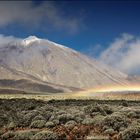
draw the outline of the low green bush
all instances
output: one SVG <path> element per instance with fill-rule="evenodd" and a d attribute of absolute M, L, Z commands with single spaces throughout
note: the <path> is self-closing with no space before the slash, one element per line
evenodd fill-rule
<path fill-rule="evenodd" d="M 55 133 L 51 131 L 42 131 L 36 134 L 32 137 L 32 140 L 58 140 L 58 135 Z"/>
<path fill-rule="evenodd" d="M 16 134 L 12 131 L 9 131 L 5 133 L 1 136 L 1 140 L 7 140 L 14 137 L 15 135 Z"/>
<path fill-rule="evenodd" d="M 35 120 L 37 121 L 33 121 L 30 126 L 30 128 L 43 128 L 45 126 L 46 122 L 47 121 L 41 120 Z"/>
<path fill-rule="evenodd" d="M 5 114 L 1 114 L 0 117 L 0 127 L 4 127 L 2 126 L 7 125 L 9 120 L 7 115 Z"/>
<path fill-rule="evenodd" d="M 75 121 L 71 120 L 72 121 L 68 121 L 65 125 L 66 128 L 70 130 L 72 130 L 75 126 L 77 123 Z"/>
<path fill-rule="evenodd" d="M 117 133 L 118 132 L 114 131 L 114 129 L 108 129 L 104 131 L 104 134 L 111 135 L 113 135 Z"/>
<path fill-rule="evenodd" d="M 110 105 L 105 104 L 105 105 L 102 106 L 104 111 L 107 113 L 105 114 L 112 114 L 114 111 Z"/>
<path fill-rule="evenodd" d="M 54 122 L 48 121 L 45 125 L 45 127 L 50 128 L 54 127 L 55 126 Z"/>
<path fill-rule="evenodd" d="M 127 113 L 127 116 L 130 118 L 138 118 L 138 114 L 137 114 L 133 111 L 131 111 Z"/>
<path fill-rule="evenodd" d="M 33 118 L 38 115 L 38 111 L 36 110 L 32 110 L 34 111 L 30 111 L 24 115 L 19 116 L 20 121 L 19 124 L 20 125 L 24 127 L 26 127 L 30 125 Z"/>
<path fill-rule="evenodd" d="M 16 128 L 16 124 L 14 122 L 10 122 L 9 126 L 8 124 L 8 129 L 10 130 L 14 130 L 12 129 Z"/>
<path fill-rule="evenodd" d="M 122 132 L 120 132 L 119 137 L 120 140 L 135 140 L 139 138 L 140 138 L 140 126 L 133 126 L 131 127 L 130 127 L 126 129 Z"/>
<path fill-rule="evenodd" d="M 128 107 L 128 102 L 126 100 L 122 100 L 120 104 L 121 105 L 125 107 Z"/>
<path fill-rule="evenodd" d="M 65 124 L 67 121 L 74 120 L 74 116 L 70 114 L 61 114 L 63 115 L 58 115 L 57 117 L 60 122 L 60 123 Z"/>
<path fill-rule="evenodd" d="M 32 138 L 38 131 L 39 130 L 23 130 L 15 132 L 14 140 L 28 140 Z"/>
<path fill-rule="evenodd" d="M 60 123 L 58 119 L 55 119 L 51 121 L 56 125 L 60 125 L 58 124 Z"/>
<path fill-rule="evenodd" d="M 94 119 L 92 118 L 85 118 L 82 122 L 82 124 L 87 125 L 93 125 L 94 123 Z"/>
<path fill-rule="evenodd" d="M 103 127 L 106 126 L 109 128 L 111 128 L 115 130 L 115 131 L 119 131 L 121 127 L 127 128 L 127 127 L 129 123 L 127 122 L 129 122 L 126 116 L 119 114 L 112 114 L 107 116 L 103 119 L 102 124 Z"/>
<path fill-rule="evenodd" d="M 46 120 L 42 115 L 39 115 L 35 116 L 32 120 L 32 121 L 41 120 Z"/>
<path fill-rule="evenodd" d="M 94 114 L 96 112 L 97 113 L 98 112 L 98 114 L 101 114 L 101 115 L 106 115 L 106 113 L 103 107 L 102 107 L 102 105 L 99 105 L 100 104 L 88 105 L 88 106 L 84 107 L 84 110 L 86 114 L 89 114 L 92 115 L 92 112 Z M 94 116 L 94 115 L 93 115 Z"/>

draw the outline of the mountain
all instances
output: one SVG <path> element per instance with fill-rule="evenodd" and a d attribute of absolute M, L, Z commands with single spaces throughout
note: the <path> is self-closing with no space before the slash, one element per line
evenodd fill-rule
<path fill-rule="evenodd" d="M 29 80 L 31 84 L 32 81 L 37 84 L 48 85 L 56 88 L 60 87 L 64 92 L 67 91 L 77 90 L 83 88 L 89 88 L 98 86 L 111 85 L 128 85 L 133 80 L 129 76 L 125 74 L 113 69 L 108 66 L 99 63 L 97 60 L 88 58 L 88 57 L 74 50 L 59 44 L 50 41 L 46 39 L 41 39 L 34 36 L 30 36 L 24 39 L 14 40 L 8 43 L 2 47 L 0 47 L 0 79 L 3 80 L 14 80 L 12 81 L 24 79 L 27 87 Z M 31 91 L 33 91 L 35 86 L 33 86 Z"/>

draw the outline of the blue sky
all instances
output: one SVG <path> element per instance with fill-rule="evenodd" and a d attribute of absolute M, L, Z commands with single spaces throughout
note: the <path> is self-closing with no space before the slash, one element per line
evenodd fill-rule
<path fill-rule="evenodd" d="M 118 37 L 120 40 L 131 35 L 135 38 L 139 38 L 140 34 L 140 1 L 136 0 L 118 0 L 120 1 L 110 0 L 82 1 L 76 0 L 78 1 L 27 1 L 17 2 L 19 1 L 8 2 L 0 1 L 0 34 L 4 34 L 6 36 L 10 35 L 23 38 L 27 37 L 30 35 L 34 35 L 41 38 L 46 38 L 50 40 L 58 43 L 63 44 L 69 47 L 87 54 L 87 55 L 99 58 L 105 55 L 101 54 L 111 47 L 112 43 L 116 43 L 115 42 Z M 131 39 L 127 42 L 134 42 Z"/>
<path fill-rule="evenodd" d="M 136 1 L 119 1 L 109 0 L 105 1 L 101 1 L 68 1 L 52 2 L 53 8 L 57 10 L 62 13 L 62 17 L 63 19 L 67 18 L 71 23 L 71 19 L 76 19 L 78 23 L 76 29 L 70 33 L 69 25 L 64 29 L 61 27 L 56 28 L 50 23 L 41 20 L 37 28 L 32 22 L 24 24 L 18 23 L 18 20 L 14 21 L 14 20 L 5 25 L 0 27 L 0 33 L 7 35 L 14 35 L 18 37 L 26 37 L 29 35 L 35 35 L 39 37 L 46 38 L 66 45 L 77 50 L 81 50 L 83 51 L 92 46 L 96 46 L 96 44 L 100 44 L 104 47 L 107 47 L 109 43 L 119 36 L 123 33 L 127 33 L 140 36 L 139 26 L 140 24 L 140 17 L 139 19 L 140 11 L 140 2 Z M 43 0 L 42 2 L 36 3 L 35 6 L 43 5 Z M 15 0 L 14 4 L 16 5 L 17 3 Z M 20 10 L 26 10 L 26 6 L 25 8 Z M 48 12 L 45 9 L 44 12 Z M 29 23 L 31 25 L 25 25 Z M 23 12 L 25 11 L 21 11 L 21 13 Z M 45 20 L 45 16 L 43 17 Z"/>

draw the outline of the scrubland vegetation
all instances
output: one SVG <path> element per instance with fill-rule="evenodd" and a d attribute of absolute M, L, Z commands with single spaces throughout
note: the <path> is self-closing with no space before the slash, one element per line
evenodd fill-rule
<path fill-rule="evenodd" d="M 138 140 L 140 137 L 140 101 L 111 100 L 95 100 L 91 99 L 87 100 L 74 99 L 56 100 L 51 100 L 45 101 L 41 100 L 29 99 L 21 98 L 23 99 L 0 99 L 0 139 L 5 140 L 9 139 L 12 140 L 46 140 L 83 140 L 87 139 L 98 140 Z"/>

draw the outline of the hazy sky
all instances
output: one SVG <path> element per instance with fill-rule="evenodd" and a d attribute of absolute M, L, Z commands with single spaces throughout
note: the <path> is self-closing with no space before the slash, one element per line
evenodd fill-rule
<path fill-rule="evenodd" d="M 9 2 L 4 1 L 0 1 L 0 34 L 7 36 L 11 35 L 20 38 L 24 38 L 30 35 L 34 35 L 41 38 L 46 38 L 50 40 L 67 46 L 87 54 L 91 56 L 95 57 L 101 61 L 117 68 L 125 72 L 132 74 L 140 74 L 140 61 L 138 61 L 140 57 L 140 38 L 140 1 L 129 0 L 127 1 L 122 0 L 117 1 L 113 0 L 106 0 L 85 1 L 81 1 L 77 0 L 77 1 L 15 1 Z"/>

